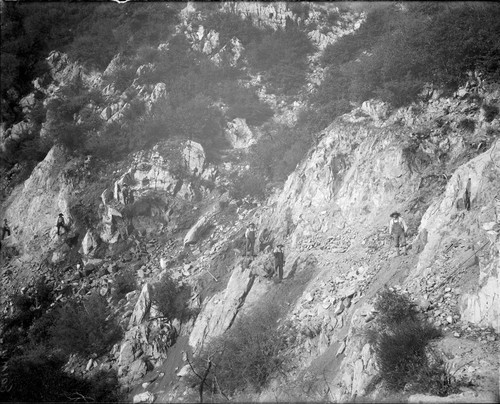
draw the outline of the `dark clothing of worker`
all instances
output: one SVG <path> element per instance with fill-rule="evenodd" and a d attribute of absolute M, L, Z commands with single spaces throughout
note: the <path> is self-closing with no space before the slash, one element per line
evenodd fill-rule
<path fill-rule="evenodd" d="M 406 240 L 407 226 L 403 219 L 401 218 L 399 213 L 395 212 L 389 216 L 391 216 L 389 227 L 389 233 L 393 238 L 395 247 L 398 255 L 400 254 L 400 247 L 404 248 L 403 249 L 403 253 L 406 254 Z"/>
<path fill-rule="evenodd" d="M 280 282 L 283 278 L 283 269 L 285 261 L 284 260 L 284 254 L 281 246 L 278 247 L 277 246 L 273 252 L 273 253 L 275 261 L 275 275 L 277 272 Z"/>
<path fill-rule="evenodd" d="M 466 188 L 464 195 L 464 201 L 465 209 L 470 212 L 471 204 L 470 198 L 471 194 L 471 179 L 469 178 L 467 183 Z"/>
<path fill-rule="evenodd" d="M 57 225 L 57 235 L 60 235 L 60 230 L 61 226 L 66 231 L 65 222 L 63 215 L 62 214 L 58 216 L 56 227 Z"/>
<path fill-rule="evenodd" d="M 123 202 L 126 206 L 128 204 L 129 200 L 129 190 L 127 185 L 125 184 L 124 183 L 122 190 Z"/>
<path fill-rule="evenodd" d="M 249 226 L 246 231 L 245 234 L 246 241 L 245 246 L 245 254 L 243 255 L 247 256 L 247 253 L 250 252 L 251 256 L 255 256 L 254 253 L 254 248 L 256 235 L 255 234 L 255 229 L 253 226 Z"/>
<path fill-rule="evenodd" d="M 129 190 L 128 200 L 128 204 L 133 204 L 135 201 L 134 190 L 132 189 Z"/>
<path fill-rule="evenodd" d="M 10 236 L 11 233 L 10 228 L 8 225 L 7 220 L 4 220 L 4 224 L 2 228 L 2 241 L 5 237 L 5 235 Z"/>

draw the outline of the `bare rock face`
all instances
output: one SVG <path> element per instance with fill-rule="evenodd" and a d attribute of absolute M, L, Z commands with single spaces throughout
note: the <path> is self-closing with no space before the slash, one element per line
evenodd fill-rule
<path fill-rule="evenodd" d="M 246 123 L 245 119 L 237 118 L 227 124 L 227 128 L 225 132 L 225 137 L 230 143 L 233 148 L 237 149 L 241 149 L 248 148 L 256 142 L 256 138 Z"/>
<path fill-rule="evenodd" d="M 233 271 L 226 290 L 215 295 L 208 301 L 200 314 L 197 318 L 189 338 L 189 343 L 195 351 L 200 348 L 202 343 L 205 344 L 211 339 L 221 334 L 230 327 L 253 284 L 254 276 L 250 268 L 244 268 L 238 265 Z"/>
<path fill-rule="evenodd" d="M 187 167 L 190 173 L 194 175 L 201 175 L 204 169 L 205 162 L 206 156 L 203 147 L 199 143 L 189 140 L 187 140 L 183 150 L 183 157 Z"/>
<path fill-rule="evenodd" d="M 143 287 L 140 295 L 136 303 L 128 326 L 128 330 L 121 345 L 118 361 L 118 374 L 123 384 L 129 385 L 134 383 L 141 379 L 149 369 L 165 359 L 167 353 L 167 349 L 174 344 L 177 334 L 177 330 L 164 318 L 151 313 L 154 312 L 151 299 L 152 287 L 150 284 L 146 283 Z"/>
<path fill-rule="evenodd" d="M 123 218 L 121 213 L 113 207 L 106 205 L 101 219 L 102 221 L 102 229 L 100 234 L 100 238 L 105 242 L 112 244 L 117 242 L 120 235 L 119 227 L 119 223 L 123 222 Z"/>
<path fill-rule="evenodd" d="M 387 207 L 393 207 L 405 199 L 418 185 L 418 176 L 411 172 L 404 155 L 401 140 L 402 133 L 369 126 L 356 126 L 339 122 L 326 129 L 324 135 L 305 161 L 289 177 L 282 191 L 273 198 L 271 203 L 276 203 L 275 213 L 271 219 L 274 227 L 286 233 L 293 233 L 293 244 L 318 232 L 326 232 L 338 228 L 369 214 L 373 217 L 388 216 Z"/>
<path fill-rule="evenodd" d="M 386 119 L 389 111 L 389 107 L 387 103 L 377 100 L 370 100 L 362 103 L 361 110 L 371 117 L 375 121 L 380 121 Z"/>
<path fill-rule="evenodd" d="M 470 194 L 471 205 L 481 202 L 482 207 L 493 203 L 494 198 L 500 187 L 497 179 L 500 172 L 494 161 L 500 159 L 500 152 L 499 141 L 489 151 L 483 153 L 457 169 L 448 182 L 444 194 L 432 204 L 422 218 L 420 230 L 426 229 L 428 234 L 426 247 L 420 257 L 417 270 L 421 271 L 430 266 L 438 253 L 439 243 L 443 235 L 443 230 L 448 229 L 452 226 L 458 217 L 465 214 L 462 207 L 457 204 L 458 199 L 463 198 L 467 185 L 468 179 L 471 179 Z M 493 175 L 486 175 L 489 171 Z"/>
<path fill-rule="evenodd" d="M 187 200 L 193 200 L 196 196 L 196 190 L 192 187 L 190 182 L 182 179 L 177 171 L 180 169 L 186 170 L 189 175 L 206 177 L 205 172 L 206 170 L 209 177 L 213 174 L 213 167 L 207 167 L 205 162 L 206 158 L 203 147 L 199 143 L 189 140 L 178 144 L 169 146 L 169 150 L 165 151 L 161 148 L 157 146 L 151 151 L 137 153 L 134 159 L 134 162 L 130 169 L 115 183 L 113 193 L 114 198 L 123 204 L 122 197 L 118 191 L 125 183 L 139 196 L 147 191 L 163 192 L 170 196 L 180 196 Z"/>
<path fill-rule="evenodd" d="M 462 297 L 461 306 L 461 312 L 463 320 L 483 326 L 490 326 L 500 333 L 500 253 L 500 221 L 484 223 L 483 228 L 487 233 L 491 244 L 490 251 L 491 260 L 488 264 L 481 268 L 480 277 L 480 288 L 476 293 L 466 294 Z M 500 205 L 498 210 L 497 217 L 500 217 Z"/>
<path fill-rule="evenodd" d="M 155 399 L 155 395 L 152 393 L 148 392 L 144 392 L 136 395 L 133 397 L 133 403 L 153 403 Z"/>
<path fill-rule="evenodd" d="M 70 181 L 66 180 L 64 170 L 67 161 L 64 151 L 58 147 L 53 147 L 43 161 L 39 163 L 30 176 L 23 184 L 15 189 L 4 204 L 5 216 L 8 220 L 15 237 L 19 244 L 17 249 L 28 254 L 33 249 L 46 251 L 54 246 L 58 241 L 55 225 L 59 212 L 65 216 L 67 226 L 71 227 L 71 216 L 69 210 L 69 199 L 73 192 L 73 187 Z M 46 240 L 40 244 L 39 239 Z"/>
<path fill-rule="evenodd" d="M 287 18 L 295 21 L 297 17 L 287 6 L 286 2 L 263 3 L 259 2 L 244 2 L 240 3 L 225 3 L 223 7 L 228 11 L 237 12 L 243 15 L 251 15 L 257 24 L 272 27 L 276 29 L 285 27 Z"/>

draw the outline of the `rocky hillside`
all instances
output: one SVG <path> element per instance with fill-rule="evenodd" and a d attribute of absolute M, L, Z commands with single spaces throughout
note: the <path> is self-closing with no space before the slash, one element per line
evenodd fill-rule
<path fill-rule="evenodd" d="M 2 392 L 17 400 L 36 401 L 42 397 L 21 392 L 20 375 L 33 382 L 34 393 L 44 383 L 49 387 L 43 398 L 78 401 L 189 402 L 203 399 L 238 401 L 319 401 L 498 402 L 500 254 L 500 86 L 491 79 L 474 88 L 463 80 L 453 93 L 428 85 L 419 99 L 401 107 L 373 98 L 352 105 L 323 129 L 310 135 L 301 159 L 283 184 L 270 183 L 264 191 L 255 184 L 269 179 L 252 170 L 254 148 L 289 132 L 291 138 L 309 101 L 308 94 L 321 85 L 325 72 L 320 62 L 328 45 L 363 25 L 365 13 L 312 5 L 308 11 L 283 3 L 223 3 L 224 13 L 242 18 L 240 28 L 282 30 L 292 21 L 309 37 L 308 70 L 298 88 L 273 76 L 272 69 L 256 73 L 250 44 L 243 35 L 228 35 L 231 17 L 218 30 L 205 28 L 211 21 L 203 7 L 189 3 L 180 13 L 175 36 L 157 47 L 168 56 L 148 62 L 119 53 L 103 71 L 86 67 L 57 50 L 48 55 L 50 74 L 35 82 L 36 91 L 21 99 L 28 118 L 2 130 L 2 151 L 13 150 L 36 132 L 42 138 L 57 139 L 43 158 L 19 185 L 23 162 L 4 169 L 2 215 L 8 222 L 12 233 L 2 241 Z M 168 76 L 172 53 L 186 46 L 210 75 L 202 78 L 226 90 L 199 87 L 195 72 L 177 81 Z M 408 225 L 408 255 L 397 255 L 388 232 L 389 214 L 398 210 Z M 409 346 L 421 344 L 394 373 L 404 384 L 392 384 L 386 362 Z M 272 248 L 285 245 L 284 281 L 276 280 Z M 258 227 L 254 257 L 245 256 L 245 227 L 252 222 Z M 403 311 L 408 303 L 405 321 L 383 328 L 390 309 Z M 232 66 L 247 74 L 231 84 L 220 78 L 233 73 Z M 32 112 L 43 105 L 45 111 L 43 122 L 34 122 Z M 55 227 L 59 212 L 67 219 L 63 230 Z M 194 89 L 204 88 L 202 96 L 182 98 Z M 470 210 L 466 206 L 464 194 L 470 179 Z M 49 382 L 39 382 L 34 373 L 52 375 Z M 24 364 L 34 372 L 29 378 L 16 363 Z M 387 339 L 401 351 L 383 350 Z M 425 336 L 417 343 L 403 331 Z M 300 34 L 293 34 L 300 49 L 305 49 Z M 58 394 L 58 378 L 68 385 Z M 83 135 L 84 145 L 74 140 Z"/>

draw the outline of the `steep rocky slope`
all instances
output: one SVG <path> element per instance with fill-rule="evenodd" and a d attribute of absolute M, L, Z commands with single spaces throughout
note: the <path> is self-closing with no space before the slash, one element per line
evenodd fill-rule
<path fill-rule="evenodd" d="M 488 117 L 484 105 L 498 105 L 500 91 L 496 85 L 487 86 L 478 96 L 463 88 L 450 97 L 431 91 L 428 100 L 396 111 L 373 99 L 336 120 L 315 138 L 316 143 L 286 182 L 266 202 L 232 199 L 227 191 L 233 173 L 244 169 L 233 150 L 219 162 L 208 163 L 203 146 L 191 140 L 172 140 L 129 156 L 126 160 L 100 167 L 93 159 L 72 159 L 55 146 L 22 185 L 16 188 L 2 204 L 2 215 L 8 219 L 14 233 L 2 243 L 2 306 L 8 311 L 8 296 L 43 275 L 54 284 L 58 302 L 96 291 L 108 300 L 124 331 L 123 338 L 105 356 L 71 357 L 66 369 L 85 376 L 99 369 L 115 369 L 125 392 L 135 401 L 197 401 L 196 391 L 190 387 L 188 358 L 192 358 L 209 343 L 273 298 L 282 315 L 278 322 L 293 332 L 292 369 L 288 375 L 275 375 L 265 390 L 234 397 L 234 401 L 345 401 L 388 398 L 380 385 L 374 351 L 364 332 L 377 315 L 373 305 L 377 295 L 385 286 L 407 293 L 423 315 L 444 332 L 444 337 L 432 343 L 453 374 L 470 383 L 458 394 L 444 398 L 449 401 L 498 401 L 500 201 L 500 162 L 499 117 Z M 50 57 L 57 86 L 76 74 L 111 98 L 99 113 L 106 122 L 121 121 L 131 104 L 126 94 L 103 85 L 101 74 L 82 71 L 57 52 Z M 165 273 L 190 288 L 189 307 L 196 315 L 185 321 L 163 318 L 151 300 L 153 286 Z M 409 224 L 409 255 L 395 257 L 387 231 L 389 213 L 398 210 Z M 235 11 L 256 15 L 273 27 L 284 23 L 288 12 L 282 5 L 240 4 Z M 256 139 L 245 121 L 236 119 L 228 127 L 226 135 L 234 149 L 244 149 Z M 139 288 L 116 302 L 111 299 L 119 274 L 131 269 L 137 276 Z M 216 34 L 201 30 L 194 34 L 184 26 L 194 45 L 209 53 L 221 54 Z M 286 259 L 283 284 L 272 282 L 273 259 L 267 247 L 284 243 Z M 255 259 L 242 257 L 245 225 L 255 222 L 259 231 Z M 133 85 L 150 109 L 165 94 L 161 82 L 150 86 Z M 56 236 L 55 219 L 60 211 L 68 218 L 68 231 L 61 237 Z M 393 400 L 435 401 L 441 398 L 402 393 Z M 135 202 L 126 205 L 119 190 L 126 182 L 135 193 Z M 471 181 L 471 210 L 465 210 L 463 196 L 469 177 Z M 334 35 L 313 34 L 319 49 Z M 295 114 L 297 105 L 288 107 L 276 121 Z M 238 60 L 239 45 L 235 40 L 228 51 Z M 118 56 L 102 75 L 110 74 L 120 63 Z M 41 87 L 48 97 L 56 90 L 55 86 Z"/>
<path fill-rule="evenodd" d="M 345 401 L 371 393 L 380 399 L 380 392 L 371 392 L 376 371 L 372 349 L 360 332 L 373 317 L 373 297 L 385 286 L 408 291 L 428 318 L 445 332 L 446 337 L 437 344 L 444 358 L 459 375 L 474 381 L 475 388 L 448 399 L 467 401 L 475 399 L 481 401 L 494 401 L 498 390 L 498 262 L 499 166 L 498 121 L 484 122 L 480 110 L 462 96 L 441 98 L 427 104 L 419 114 L 411 114 L 411 109 L 395 111 L 387 117 L 369 116 L 374 110 L 369 104 L 334 123 L 324 132 L 304 163 L 291 175 L 283 189 L 268 201 L 267 207 L 254 213 L 252 219 L 263 233 L 270 233 L 272 241 L 284 243 L 287 256 L 285 271 L 286 286 L 300 281 L 303 290 L 286 303 L 291 306 L 286 317 L 303 335 L 296 347 L 297 372 L 263 392 L 259 401 L 305 399 L 304 392 L 290 387 L 308 376 L 313 387 L 307 399 Z M 196 349 L 209 339 L 221 334 L 233 323 L 236 311 L 245 313 L 245 308 L 270 293 L 281 296 L 284 287 L 265 280 L 266 256 L 260 256 L 247 268 L 236 266 L 226 288 L 203 305 L 189 338 L 190 345 Z M 411 247 L 409 256 L 394 257 L 386 235 L 389 213 L 398 209 L 410 224 Z M 472 209 L 464 210 L 462 199 L 468 177 L 472 179 Z M 473 119 L 477 124 L 474 133 L 464 132 L 457 127 L 460 119 Z M 447 120 L 452 129 L 444 136 L 436 126 L 443 119 Z M 427 399 L 413 395 L 409 400 Z M 484 139 L 480 133 L 488 133 L 491 137 Z M 496 100 L 495 92 L 486 96 Z"/>

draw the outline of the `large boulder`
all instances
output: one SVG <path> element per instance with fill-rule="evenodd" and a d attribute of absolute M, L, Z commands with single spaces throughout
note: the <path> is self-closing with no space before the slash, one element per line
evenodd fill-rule
<path fill-rule="evenodd" d="M 380 121 L 387 118 L 389 110 L 388 104 L 382 101 L 378 100 L 370 100 L 362 102 L 361 110 L 368 115 L 375 121 Z"/>
<path fill-rule="evenodd" d="M 210 221 L 211 215 L 204 215 L 191 227 L 184 238 L 184 245 L 194 244 L 198 241 L 203 233 L 207 230 L 210 225 Z"/>
<path fill-rule="evenodd" d="M 220 208 L 219 204 L 214 204 L 212 208 L 200 217 L 196 223 L 191 227 L 184 238 L 184 245 L 194 244 L 199 241 L 200 237 L 207 231 L 212 224 L 214 217 L 218 212 Z"/>
<path fill-rule="evenodd" d="M 98 242 L 92 231 L 93 230 L 87 230 L 87 231 L 82 241 L 81 252 L 84 255 L 88 255 L 95 251 L 98 245 Z"/>
<path fill-rule="evenodd" d="M 152 288 L 150 284 L 146 283 L 142 288 L 141 293 L 137 302 L 135 306 L 131 317 L 129 323 L 129 329 L 135 325 L 139 325 L 148 317 L 151 306 L 151 298 Z"/>
<path fill-rule="evenodd" d="M 197 318 L 189 338 L 189 344 L 196 350 L 213 338 L 221 334 L 228 329 L 233 322 L 253 285 L 255 277 L 250 267 L 244 268 L 239 264 L 233 271 L 227 286 L 226 290 L 215 295 L 208 301 L 200 314 Z"/>
<path fill-rule="evenodd" d="M 103 214 L 102 221 L 102 229 L 100 234 L 100 238 L 105 242 L 112 244 L 117 242 L 121 233 L 118 230 L 118 221 L 123 222 L 123 218 L 121 213 L 114 208 L 106 204 Z"/>
<path fill-rule="evenodd" d="M 139 403 L 153 403 L 155 399 L 155 395 L 153 393 L 149 392 L 144 392 L 139 394 L 138 394 L 133 397 L 133 402 L 134 404 Z"/>
<path fill-rule="evenodd" d="M 227 127 L 225 131 L 225 135 L 226 139 L 230 142 L 231 146 L 236 149 L 242 149 L 247 148 L 256 142 L 256 138 L 248 126 L 245 119 L 235 118 L 234 120 L 227 123 Z"/>

